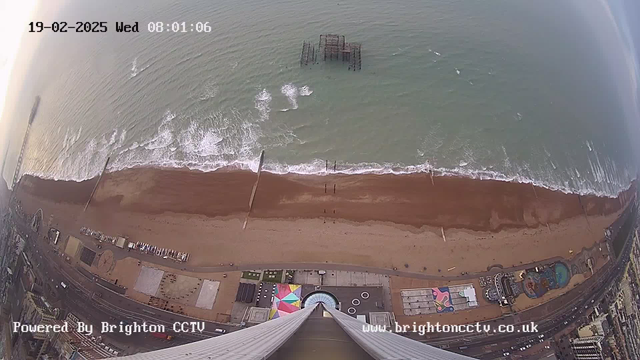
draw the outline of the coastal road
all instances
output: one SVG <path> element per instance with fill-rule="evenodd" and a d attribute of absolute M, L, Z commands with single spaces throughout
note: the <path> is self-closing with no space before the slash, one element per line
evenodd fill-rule
<path fill-rule="evenodd" d="M 212 331 L 220 328 L 231 331 L 239 328 L 236 326 L 224 325 L 180 315 L 143 304 L 121 295 L 84 276 L 72 266 L 64 261 L 63 257 L 56 254 L 49 243 L 41 239 L 26 224 L 16 221 L 16 228 L 24 235 L 29 235 L 26 249 L 33 261 L 47 277 L 46 281 L 54 287 L 58 286 L 56 291 L 65 306 L 73 312 L 79 312 L 97 326 L 102 320 L 114 324 L 123 321 L 164 325 L 171 334 L 174 322 L 184 322 L 201 321 L 205 323 L 205 330 L 201 333 L 187 333 L 173 334 L 177 337 L 173 341 L 154 346 L 155 349 L 163 346 L 171 346 L 192 341 L 200 340 L 221 335 Z M 158 339 L 152 337 L 147 334 L 140 334 L 141 336 L 126 339 L 120 336 L 117 340 L 121 342 L 126 341 L 138 344 L 152 342 L 158 343 Z M 69 287 L 64 289 L 59 285 L 63 281 Z M 111 334 L 105 334 L 109 337 L 116 337 Z"/>
<path fill-rule="evenodd" d="M 526 336 L 519 334 L 505 334 L 505 336 L 492 336 L 484 340 L 456 344 L 448 343 L 451 350 L 482 359 L 491 359 L 502 356 L 504 350 L 508 350 L 511 354 L 517 353 L 519 348 L 528 344 L 536 344 L 539 340 L 538 336 L 543 333 L 545 338 L 549 339 L 582 316 L 590 308 L 600 303 L 606 294 L 622 275 L 627 263 L 628 263 L 634 237 L 634 226 L 631 230 L 620 256 L 608 266 L 598 272 L 581 284 L 567 293 L 545 304 L 520 314 L 519 316 L 522 321 L 516 324 L 516 329 L 521 324 L 537 320 L 539 333 Z"/>
<path fill-rule="evenodd" d="M 138 321 L 147 321 L 151 323 L 162 323 L 158 321 L 166 321 L 168 325 L 173 321 L 194 320 L 141 304 L 115 293 L 93 282 L 80 274 L 60 257 L 52 256 L 52 262 L 58 265 L 69 282 L 76 281 L 74 285 L 83 291 L 85 299 L 92 292 L 101 291 L 103 297 L 97 301 L 96 307 L 102 307 L 102 311 L 109 313 L 115 318 L 127 318 Z M 219 272 L 255 269 L 260 268 L 329 269 L 378 273 L 433 279 L 443 279 L 444 277 L 382 269 L 336 264 L 299 263 L 285 264 L 259 264 L 235 266 L 233 265 L 203 268 L 183 266 L 186 270 L 196 272 Z M 502 345 L 525 340 L 521 335 L 507 336 L 503 338 L 496 335 L 463 340 L 460 346 L 466 346 L 471 352 L 476 353 L 475 349 L 498 343 L 502 349 Z M 112 251 L 117 258 L 122 258 L 130 256 L 142 260 L 176 268 L 180 264 L 136 251 L 129 252 L 112 247 Z M 434 339 L 428 342 L 434 345 L 441 343 L 449 344 L 449 350 L 460 350 L 454 347 L 457 339 L 449 338 Z M 87 241 L 82 236 L 78 236 L 87 247 L 97 250 L 96 243 L 92 240 Z M 458 277 L 447 277 L 446 279 L 476 278 L 478 274 Z M 36 241 L 37 244 L 46 245 L 43 249 L 50 248 L 49 244 L 43 241 Z M 516 323 L 516 318 L 501 319 L 508 323 Z M 553 324 L 562 323 L 561 318 L 554 318 Z M 584 291 L 585 285 L 571 291 Z M 558 301 L 566 301 L 565 294 Z M 520 267 L 526 268 L 531 267 L 531 263 Z M 212 323 L 214 329 L 222 326 Z M 145 310 L 154 313 L 146 316 Z M 33 234 L 29 239 L 38 239 Z M 529 312 L 525 312 L 518 315 L 521 317 Z M 23 223 L 23 229 L 30 231 Z M 551 260 L 546 260 L 540 263 L 547 263 Z M 161 316 L 157 316 L 157 312 L 162 312 Z M 603 271 L 599 271 L 596 275 L 600 275 Z M 210 330 L 209 323 L 206 330 Z M 524 316 L 527 318 L 536 316 Z M 484 348 L 481 352 L 487 352 Z M 206 335 L 215 335 L 211 333 Z"/>
<path fill-rule="evenodd" d="M 186 336 L 178 337 L 172 341 L 163 341 L 143 333 L 136 333 L 129 335 L 118 333 L 101 334 L 99 325 L 103 322 L 117 325 L 120 321 L 158 323 L 151 317 L 137 316 L 133 318 L 127 313 L 116 307 L 106 305 L 96 300 L 89 286 L 81 285 L 61 267 L 59 263 L 55 263 L 50 256 L 42 256 L 42 252 L 32 242 L 31 234 L 25 248 L 32 260 L 43 274 L 46 274 L 45 285 L 54 290 L 57 297 L 63 305 L 63 309 L 74 313 L 94 325 L 94 332 L 92 336 L 102 336 L 112 340 L 123 350 L 128 353 L 153 350 L 183 344 L 202 339 L 202 336 Z M 62 281 L 68 286 L 65 290 L 61 285 Z M 16 296 L 24 296 L 19 294 Z"/>

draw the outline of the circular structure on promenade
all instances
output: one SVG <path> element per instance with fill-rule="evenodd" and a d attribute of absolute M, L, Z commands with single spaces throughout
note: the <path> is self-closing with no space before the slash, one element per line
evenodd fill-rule
<path fill-rule="evenodd" d="M 331 294 L 327 292 L 323 291 L 317 291 L 307 295 L 304 299 L 302 308 L 307 308 L 305 307 L 312 306 L 318 303 L 323 303 L 327 307 L 338 309 L 338 302 L 336 298 Z"/>
<path fill-rule="evenodd" d="M 114 260 L 114 256 L 112 251 L 110 250 L 105 250 L 100 256 L 98 261 L 98 265 L 97 266 L 99 271 L 105 274 L 112 270 L 115 263 Z"/>
<path fill-rule="evenodd" d="M 353 306 L 357 306 L 361 304 L 359 303 L 361 303 L 359 299 L 355 298 L 351 300 L 353 301 L 351 302 Z"/>
<path fill-rule="evenodd" d="M 347 314 L 353 315 L 357 313 L 355 312 L 357 312 L 355 308 L 351 307 L 349 307 L 347 311 L 349 313 Z"/>
<path fill-rule="evenodd" d="M 363 291 L 361 294 L 361 298 L 366 300 L 367 299 L 371 296 L 370 295 L 367 291 Z"/>

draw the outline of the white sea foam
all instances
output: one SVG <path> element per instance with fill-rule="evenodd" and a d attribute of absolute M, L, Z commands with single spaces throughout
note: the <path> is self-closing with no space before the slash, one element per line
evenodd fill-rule
<path fill-rule="evenodd" d="M 45 178 L 81 181 L 98 175 L 107 156 L 111 156 L 109 171 L 115 171 L 139 166 L 152 167 L 186 168 L 202 171 L 213 171 L 228 166 L 257 171 L 259 153 L 261 149 L 281 148 L 298 140 L 291 129 L 260 125 L 269 118 L 271 94 L 264 88 L 255 97 L 254 102 L 259 114 L 243 113 L 233 109 L 206 114 L 177 115 L 169 110 L 164 113 L 156 132 L 147 138 L 126 145 L 127 131 L 117 129 L 89 140 L 81 141 L 82 129 L 66 129 L 62 144 L 62 152 L 55 164 L 28 173 Z M 551 159 L 551 154 L 543 147 L 547 159 L 535 168 L 525 163 L 512 164 L 505 147 L 501 147 L 504 157 L 491 166 L 481 166 L 474 158 L 474 153 L 469 145 L 463 142 L 455 145 L 457 151 L 462 151 L 453 167 L 437 167 L 432 163 L 443 146 L 443 135 L 437 125 L 431 128 L 417 152 L 419 165 L 388 163 L 340 163 L 337 172 L 347 174 L 404 174 L 433 171 L 442 176 L 461 176 L 477 179 L 488 179 L 529 183 L 569 193 L 590 194 L 613 196 L 627 188 L 636 171 L 618 168 L 612 160 L 599 154 L 591 142 L 587 142 L 589 169 L 579 172 L 574 164 L 560 164 Z M 325 160 L 316 159 L 305 163 L 287 164 L 266 160 L 263 170 L 274 173 L 325 174 Z M 291 83 L 282 87 L 282 94 L 292 94 L 294 87 L 298 95 L 312 92 L 306 85 L 299 89 Z"/>
<path fill-rule="evenodd" d="M 204 101 L 213 98 L 217 96 L 219 92 L 219 86 L 217 86 L 215 82 L 210 82 L 205 85 L 205 86 L 202 94 L 200 95 L 199 100 Z"/>
<path fill-rule="evenodd" d="M 267 147 L 259 143 L 260 138 L 266 136 L 250 115 L 233 110 L 229 113 L 218 112 L 204 117 L 180 117 L 180 122 L 189 121 L 189 127 L 173 136 L 170 119 L 176 118 L 175 113 L 167 112 L 155 135 L 139 144 L 135 142 L 122 150 L 126 135 L 124 131 L 116 130 L 91 140 L 82 148 L 72 145 L 65 152 L 73 152 L 74 157 L 60 157 L 55 175 L 45 171 L 33 171 L 28 173 L 45 178 L 80 181 L 98 175 L 107 156 L 113 157 L 108 170 L 114 171 L 135 167 L 153 167 L 186 168 L 203 171 L 213 171 L 228 166 L 257 171 L 259 151 Z M 477 165 L 473 159 L 473 154 L 469 147 L 463 144 L 464 157 L 455 168 L 437 167 L 427 161 L 422 164 L 412 165 L 389 163 L 341 163 L 336 172 L 346 174 L 406 174 L 432 171 L 441 176 L 461 176 L 474 179 L 508 181 L 532 184 L 567 193 L 592 194 L 603 196 L 614 196 L 627 188 L 636 171 L 619 169 L 613 161 L 600 155 L 596 150 L 588 152 L 590 169 L 585 174 L 572 167 L 560 169 L 553 161 L 549 161 L 550 165 L 533 169 L 526 163 L 515 165 L 510 162 L 506 149 L 502 147 L 504 158 L 502 172 L 495 170 L 494 166 L 485 167 Z M 271 173 L 325 174 L 325 160 L 317 159 L 307 163 L 295 164 L 284 164 L 266 160 L 263 169 Z M 282 147 L 296 140 L 292 131 L 283 131 L 273 136 Z M 72 143 L 77 134 L 74 130 L 68 130 Z M 438 132 L 437 126 L 432 132 Z"/>
<path fill-rule="evenodd" d="M 291 106 L 294 110 L 298 108 L 297 100 L 298 92 L 298 88 L 294 85 L 290 83 L 286 84 L 281 87 L 281 93 L 286 96 Z"/>
<path fill-rule="evenodd" d="M 150 67 L 150 64 L 142 67 L 143 68 L 138 69 L 138 57 L 137 57 L 133 59 L 130 77 L 131 78 L 135 77 Z"/>
<path fill-rule="evenodd" d="M 220 142 L 224 139 L 217 133 L 216 129 L 204 127 L 200 121 L 192 121 L 187 129 L 180 134 L 179 141 L 183 152 L 200 156 L 205 156 L 220 155 Z"/>
<path fill-rule="evenodd" d="M 164 126 L 157 135 L 150 140 L 141 145 L 148 150 L 162 149 L 167 147 L 171 145 L 174 140 L 173 135 L 170 129 Z"/>
<path fill-rule="evenodd" d="M 162 125 L 165 125 L 172 121 L 174 118 L 175 120 L 176 115 L 169 110 L 167 110 L 163 116 Z"/>
<path fill-rule="evenodd" d="M 505 169 L 510 169 L 512 168 L 511 164 L 510 159 L 504 146 L 501 146 L 504 156 L 504 160 L 503 164 Z"/>
<path fill-rule="evenodd" d="M 272 98 L 271 94 L 264 88 L 260 93 L 255 96 L 254 103 L 255 108 L 257 109 L 260 115 L 259 120 L 261 121 L 265 121 L 269 119 L 269 115 L 271 110 L 270 105 Z"/>
<path fill-rule="evenodd" d="M 310 90 L 309 86 L 305 85 L 306 86 L 302 86 L 299 90 L 299 95 L 302 96 L 310 96 L 313 92 L 314 91 Z"/>
<path fill-rule="evenodd" d="M 340 163 L 336 173 L 347 174 L 407 174 L 433 171 L 436 175 L 447 176 L 461 176 L 473 179 L 528 183 L 543 187 L 568 193 L 588 194 L 611 197 L 628 188 L 634 172 L 626 170 L 619 171 L 613 162 L 608 161 L 603 165 L 598 156 L 589 162 L 594 179 L 587 179 L 584 175 L 563 180 L 554 170 L 548 169 L 531 170 L 528 165 L 514 166 L 515 173 L 511 175 L 484 168 L 474 169 L 462 160 L 457 168 L 434 167 L 427 162 L 419 165 L 408 165 L 389 163 Z M 257 132 L 247 131 L 244 138 L 231 147 L 239 146 L 241 150 L 232 158 L 209 156 L 221 150 L 212 151 L 211 144 L 215 145 L 217 149 L 221 148 L 219 137 L 200 132 L 193 140 L 199 140 L 191 147 L 184 148 L 182 142 L 179 150 L 161 149 L 150 151 L 143 148 L 144 154 L 133 151 L 126 151 L 113 159 L 109 167 L 110 172 L 135 167 L 184 168 L 208 172 L 227 167 L 257 171 L 259 151 L 257 147 Z M 85 158 L 91 161 L 70 161 L 60 168 L 63 176 L 52 176 L 46 173 L 29 172 L 33 175 L 60 180 L 71 180 L 80 181 L 98 175 L 107 155 L 94 139 L 80 155 L 78 159 Z M 321 175 L 325 173 L 325 160 L 317 159 L 308 163 L 296 164 L 285 164 L 266 161 L 263 168 L 264 171 L 280 174 L 292 173 Z M 190 150 L 199 157 L 180 159 L 173 155 Z M 251 128 L 251 124 L 246 123 L 241 127 L 246 126 L 245 130 Z M 200 155 L 212 157 L 209 159 L 200 157 Z M 532 180 L 533 177 L 541 180 Z"/>
<path fill-rule="evenodd" d="M 138 72 L 137 63 L 138 57 L 135 57 L 132 63 L 131 73 L 131 77 L 132 77 L 136 76 Z"/>

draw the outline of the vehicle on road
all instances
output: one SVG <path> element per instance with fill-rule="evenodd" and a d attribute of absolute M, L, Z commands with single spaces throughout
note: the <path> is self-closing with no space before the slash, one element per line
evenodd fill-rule
<path fill-rule="evenodd" d="M 169 341 L 173 339 L 173 336 L 169 335 L 165 333 L 153 332 L 155 333 L 151 333 L 152 336 L 160 339 L 169 340 Z"/>
<path fill-rule="evenodd" d="M 60 285 L 65 289 L 67 289 L 68 285 L 63 282 L 61 282 Z"/>
<path fill-rule="evenodd" d="M 227 330 L 218 328 L 214 330 L 215 333 L 224 334 L 228 331 Z"/>

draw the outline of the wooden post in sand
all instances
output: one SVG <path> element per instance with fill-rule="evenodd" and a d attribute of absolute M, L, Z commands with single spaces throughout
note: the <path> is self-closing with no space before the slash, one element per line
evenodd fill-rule
<path fill-rule="evenodd" d="M 590 224 L 586 210 L 583 205 L 581 200 L 581 196 L 579 194 L 578 196 L 578 200 L 581 208 L 582 208 L 585 218 L 586 221 L 588 226 L 589 231 L 591 232 L 591 229 Z"/>
<path fill-rule="evenodd" d="M 106 171 L 106 169 L 110 160 L 110 157 L 107 157 L 107 159 L 103 168 L 102 172 L 101 172 L 97 182 L 94 187 L 92 192 L 83 210 L 83 212 L 85 212 L 89 205 L 94 195 L 101 180 L 101 179 Z"/>
<path fill-rule="evenodd" d="M 256 193 L 259 180 L 264 159 L 264 150 L 262 150 L 261 153 L 259 162 L 259 166 L 257 172 L 257 178 L 255 183 L 253 187 L 249 203 L 249 212 L 251 211 Z"/>
<path fill-rule="evenodd" d="M 445 233 L 443 227 L 441 227 L 441 231 L 444 242 L 446 242 L 446 238 Z"/>
<path fill-rule="evenodd" d="M 538 201 L 539 199 L 537 195 L 537 193 L 535 187 L 533 183 L 531 183 L 532 188 L 535 196 Z"/>
<path fill-rule="evenodd" d="M 243 230 L 245 229 L 247 224 L 250 212 L 251 212 L 260 177 L 262 166 L 263 166 L 264 158 L 265 151 L 263 149 L 261 152 L 257 174 L 257 178 L 255 183 L 253 187 L 249 202 L 249 210 L 246 217 L 245 221 L 243 225 Z"/>

